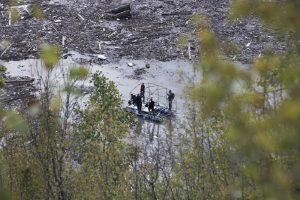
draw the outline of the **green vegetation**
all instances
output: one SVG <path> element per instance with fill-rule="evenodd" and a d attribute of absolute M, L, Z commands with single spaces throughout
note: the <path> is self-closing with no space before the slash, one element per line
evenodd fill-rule
<path fill-rule="evenodd" d="M 2 77 L 0 77 L 0 87 L 3 87 L 5 83 L 5 79 Z"/>
<path fill-rule="evenodd" d="M 76 152 L 78 152 L 78 163 L 82 166 L 76 173 L 76 180 L 85 184 L 80 184 L 74 185 L 74 196 L 77 200 L 86 198 L 91 199 L 130 199 L 130 185 L 128 181 L 130 179 L 129 174 L 130 173 L 126 153 L 127 148 L 124 140 L 127 135 L 131 121 L 130 116 L 122 108 L 122 102 L 118 91 L 113 82 L 109 81 L 102 75 L 97 73 L 93 75 L 93 81 L 95 88 L 92 94 L 87 108 L 78 112 L 80 119 L 80 123 L 76 126 L 76 130 L 74 135 Z"/>
<path fill-rule="evenodd" d="M 5 73 L 7 69 L 6 68 L 5 66 L 0 65 L 0 87 L 3 87 L 5 83 L 4 73 Z"/>
<path fill-rule="evenodd" d="M 285 53 L 264 52 L 262 56 L 254 60 L 248 70 L 225 60 L 223 44 L 218 41 L 211 29 L 209 21 L 202 15 L 195 15 L 192 20 L 197 27 L 201 48 L 201 61 L 200 70 L 202 79 L 189 86 L 188 95 L 188 116 L 182 120 L 180 129 L 174 129 L 172 122 L 166 124 L 166 138 L 162 138 L 159 127 L 153 126 L 146 133 L 153 142 L 154 134 L 158 141 L 153 148 L 147 144 L 144 150 L 138 143 L 126 142 L 132 133 L 136 138 L 145 131 L 139 123 L 133 120 L 129 114 L 123 110 L 121 97 L 114 84 L 98 72 L 91 78 L 94 88 L 85 107 L 80 109 L 76 106 L 81 102 L 81 96 L 77 89 L 78 84 L 88 76 L 88 69 L 81 66 L 73 68 L 64 76 L 65 80 L 64 87 L 61 91 L 54 91 L 51 86 L 50 75 L 60 62 L 60 48 L 55 46 L 44 46 L 41 50 L 41 58 L 48 75 L 43 81 L 41 99 L 27 110 L 18 112 L 0 112 L 1 121 L 0 178 L 0 199 L 228 199 L 300 199 L 300 193 L 300 65 L 299 27 L 300 9 L 299 1 L 270 1 L 236 0 L 233 5 L 231 17 L 238 18 L 250 15 L 259 17 L 267 26 L 272 28 L 280 35 L 285 35 L 289 46 Z M 180 39 L 179 47 L 188 42 L 188 35 Z M 179 136 L 175 148 L 172 142 L 172 135 Z M 239 49 L 233 44 L 229 50 L 232 54 Z"/>
<path fill-rule="evenodd" d="M 214 183 L 211 187 L 214 195 L 209 198 L 228 198 L 228 194 L 233 194 L 236 198 L 247 199 L 299 199 L 299 175 L 300 168 L 299 153 L 300 132 L 299 128 L 300 116 L 300 96 L 299 79 L 300 75 L 299 56 L 299 22 L 299 4 L 295 1 L 288 1 L 283 3 L 252 1 L 236 1 L 233 7 L 232 16 L 240 17 L 246 15 L 257 15 L 269 26 L 275 28 L 279 33 L 288 35 L 289 47 L 285 54 L 265 53 L 262 57 L 255 59 L 249 70 L 244 70 L 232 63 L 216 58 L 221 57 L 219 43 L 202 17 L 196 23 L 199 27 L 199 34 L 203 51 L 201 53 L 201 68 L 203 72 L 203 79 L 192 88 L 190 95 L 191 99 L 200 109 L 196 111 L 197 126 L 201 126 L 201 130 L 208 133 L 205 139 L 215 138 L 211 141 L 218 144 L 210 144 L 209 153 L 213 152 L 212 164 L 208 172 L 213 177 L 208 183 Z M 192 159 L 193 165 L 204 157 L 199 151 L 196 144 L 188 160 Z M 190 167 L 194 177 L 206 171 L 195 167 Z M 240 88 L 236 89 L 237 82 Z M 203 197 L 203 193 L 198 194 Z M 210 162 L 205 161 L 206 165 Z"/>

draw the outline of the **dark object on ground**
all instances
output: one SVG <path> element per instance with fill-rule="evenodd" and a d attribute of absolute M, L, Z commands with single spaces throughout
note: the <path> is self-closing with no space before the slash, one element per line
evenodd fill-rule
<path fill-rule="evenodd" d="M 139 77 L 144 74 L 148 72 L 143 68 L 137 68 L 139 69 L 135 69 L 134 72 L 134 76 Z"/>
<path fill-rule="evenodd" d="M 123 5 L 119 7 L 113 9 L 107 12 L 106 18 L 109 19 L 127 19 L 132 17 L 131 12 L 131 8 L 130 4 L 126 5 Z"/>
<path fill-rule="evenodd" d="M 136 106 L 137 104 L 138 113 L 141 113 L 142 107 L 142 99 L 141 95 L 138 94 L 136 98 Z"/>
<path fill-rule="evenodd" d="M 169 104 L 169 109 L 171 112 L 172 108 L 172 104 L 175 97 L 175 94 L 170 90 L 168 94 L 167 93 Z"/>
<path fill-rule="evenodd" d="M 125 11 L 130 11 L 131 9 L 131 8 L 130 4 L 125 4 L 127 5 L 123 5 L 119 7 L 113 9 L 107 12 L 113 14 L 117 14 L 121 13 Z"/>
<path fill-rule="evenodd" d="M 191 15 L 194 13 L 190 11 L 177 11 L 177 12 L 163 13 L 162 12 L 162 16 L 174 16 L 178 15 L 179 16 L 187 15 Z"/>
<path fill-rule="evenodd" d="M 145 86 L 143 82 L 140 89 L 140 93 L 143 100 L 144 103 L 145 101 Z"/>
<path fill-rule="evenodd" d="M 27 79 L 15 80 L 6 80 L 5 83 L 7 84 L 20 85 L 29 83 L 33 83 L 35 79 L 34 78 L 30 78 L 28 77 Z"/>

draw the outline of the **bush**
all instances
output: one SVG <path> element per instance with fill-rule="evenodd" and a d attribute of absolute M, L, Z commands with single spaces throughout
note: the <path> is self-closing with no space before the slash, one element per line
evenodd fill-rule
<path fill-rule="evenodd" d="M 0 65 L 0 73 L 2 73 L 6 72 L 7 68 L 4 66 Z"/>
<path fill-rule="evenodd" d="M 1 77 L 0 78 L 0 88 L 4 86 L 5 82 L 5 79 Z"/>

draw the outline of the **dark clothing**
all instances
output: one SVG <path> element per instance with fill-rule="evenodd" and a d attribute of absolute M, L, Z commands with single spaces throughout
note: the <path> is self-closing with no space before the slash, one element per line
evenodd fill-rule
<path fill-rule="evenodd" d="M 128 101 L 129 105 L 136 105 L 136 95 L 132 94 L 131 93 L 131 98 L 129 102 Z"/>
<path fill-rule="evenodd" d="M 148 108 L 149 112 L 154 111 L 155 102 L 152 100 L 149 102 L 149 104 Z"/>
<path fill-rule="evenodd" d="M 172 108 L 172 101 L 169 101 L 169 109 L 171 112 Z"/>
<path fill-rule="evenodd" d="M 168 94 L 168 101 L 173 101 L 175 97 L 175 94 L 171 92 Z"/>
<path fill-rule="evenodd" d="M 175 97 L 175 94 L 171 92 L 168 93 L 169 109 L 171 112 L 172 109 L 172 104 Z"/>
<path fill-rule="evenodd" d="M 141 93 L 145 93 L 145 85 L 142 84 L 141 87 L 140 91 Z"/>
<path fill-rule="evenodd" d="M 143 100 L 144 103 L 145 101 L 145 86 L 146 85 L 142 84 L 140 90 L 140 94 Z"/>
<path fill-rule="evenodd" d="M 142 99 L 140 95 L 139 94 L 136 98 L 136 102 L 137 108 L 139 113 L 141 113 L 142 107 Z"/>

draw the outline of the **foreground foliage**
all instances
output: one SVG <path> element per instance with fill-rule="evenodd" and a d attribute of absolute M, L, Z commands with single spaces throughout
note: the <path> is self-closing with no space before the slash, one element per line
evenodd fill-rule
<path fill-rule="evenodd" d="M 212 149 L 215 156 L 208 172 L 212 174 L 213 180 L 207 181 L 215 185 L 209 188 L 214 192 L 208 198 L 226 198 L 230 195 L 235 198 L 250 199 L 299 199 L 300 181 L 299 177 L 300 165 L 300 153 L 299 148 L 300 134 L 300 70 L 299 43 L 300 31 L 298 22 L 300 7 L 297 1 L 274 2 L 254 1 L 236 1 L 233 7 L 232 17 L 240 17 L 246 15 L 255 15 L 261 18 L 264 23 L 273 28 L 280 34 L 285 34 L 289 45 L 288 50 L 283 54 L 279 55 L 270 51 L 266 52 L 259 58 L 255 59 L 249 70 L 244 69 L 237 65 L 217 58 L 222 58 L 219 45 L 205 18 L 200 16 L 196 18 L 196 24 L 199 28 L 199 36 L 201 40 L 201 67 L 203 77 L 200 83 L 196 83 L 191 90 L 190 96 L 194 103 L 201 108 L 196 115 L 200 118 L 199 122 L 203 134 L 207 132 L 218 141 Z M 186 159 L 193 164 L 202 159 L 203 155 L 199 154 L 197 144 L 192 148 L 195 152 Z M 201 173 L 203 170 L 192 167 L 192 173 Z M 220 131 L 222 136 L 217 137 Z M 222 156 L 221 160 L 217 159 Z"/>

